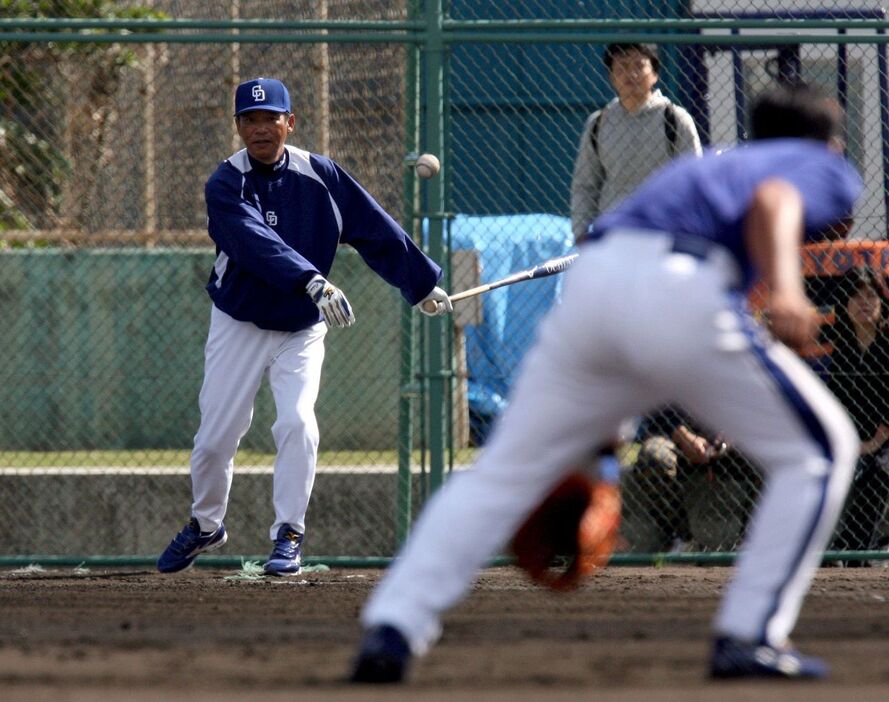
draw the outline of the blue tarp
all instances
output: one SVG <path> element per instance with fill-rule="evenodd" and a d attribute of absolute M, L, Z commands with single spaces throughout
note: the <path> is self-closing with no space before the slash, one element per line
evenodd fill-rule
<path fill-rule="evenodd" d="M 475 421 L 474 432 L 477 438 L 483 439 L 491 420 L 505 408 L 507 395 L 515 377 L 522 358 L 534 340 L 537 326 L 541 318 L 559 297 L 563 275 L 555 275 L 547 278 L 523 282 L 490 291 L 482 295 L 483 323 L 466 327 L 469 407 Z M 479 252 L 482 283 L 491 282 L 540 263 L 548 259 L 565 255 L 573 250 L 573 238 L 569 218 L 545 214 L 475 216 L 459 215 L 450 222 L 451 250 L 474 249 Z"/>

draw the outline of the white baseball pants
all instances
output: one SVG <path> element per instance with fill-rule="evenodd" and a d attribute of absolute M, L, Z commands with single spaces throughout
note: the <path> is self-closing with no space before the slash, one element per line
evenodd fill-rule
<path fill-rule="evenodd" d="M 215 530 L 222 522 L 226 511 L 233 474 L 234 459 L 239 443 L 251 424 L 255 399 L 264 375 L 268 374 L 277 414 L 272 431 L 277 450 L 273 483 L 274 524 L 270 527 L 270 538 L 274 539 L 280 526 L 286 523 L 303 533 L 305 529 L 305 517 L 314 481 L 319 435 L 314 406 L 318 395 L 324 354 L 325 326 L 322 322 L 298 333 L 263 330 L 251 323 L 237 321 L 213 305 L 205 352 L 205 372 L 199 399 L 201 420 L 191 456 L 191 473 L 193 496 L 192 512 L 204 531 Z"/>
<path fill-rule="evenodd" d="M 727 252 L 716 246 L 700 257 L 675 252 L 672 235 L 628 230 L 611 233 L 598 243 L 587 245 L 566 276 L 562 301 L 542 323 L 536 345 L 528 354 L 508 407 L 473 469 L 454 476 L 430 501 L 404 547 L 361 613 L 364 626 L 389 623 L 405 633 L 415 653 L 421 655 L 438 636 L 441 614 L 464 595 L 479 569 L 506 544 L 522 521 L 570 467 L 612 436 L 621 421 L 675 400 L 741 448 L 766 471 L 766 483 L 742 553 L 714 625 L 716 632 L 744 640 L 783 643 L 796 621 L 801 604 L 842 507 L 858 451 L 858 437 L 846 413 L 813 372 L 789 349 L 770 340 L 743 311 L 739 295 L 729 292 L 737 283 L 737 268 Z"/>

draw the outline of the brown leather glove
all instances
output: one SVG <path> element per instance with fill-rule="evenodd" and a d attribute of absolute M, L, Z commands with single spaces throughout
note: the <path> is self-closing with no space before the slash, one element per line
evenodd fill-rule
<path fill-rule="evenodd" d="M 577 588 L 584 577 L 589 576 L 605 566 L 613 553 L 619 530 L 621 503 L 619 487 L 610 483 L 594 481 L 581 473 L 572 473 L 559 483 L 525 521 L 514 536 L 511 546 L 518 566 L 527 572 L 534 582 L 556 590 L 569 590 Z M 567 558 L 567 565 L 560 569 L 552 567 L 559 557 Z"/>

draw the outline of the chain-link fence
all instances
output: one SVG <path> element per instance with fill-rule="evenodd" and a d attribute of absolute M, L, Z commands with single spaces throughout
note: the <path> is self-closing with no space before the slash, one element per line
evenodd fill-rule
<path fill-rule="evenodd" d="M 160 551 L 189 512 L 188 453 L 198 421 L 197 398 L 210 307 L 204 290 L 215 255 L 206 231 L 202 184 L 220 161 L 241 147 L 231 119 L 233 89 L 242 80 L 260 75 L 279 77 L 289 86 L 298 122 L 292 144 L 336 158 L 447 268 L 450 290 L 464 289 L 571 251 L 579 228 L 668 159 L 703 148 L 727 148 L 746 138 L 745 106 L 765 85 L 802 77 L 835 94 L 847 111 L 846 150 L 866 181 L 851 237 L 861 242 L 806 251 L 808 290 L 826 319 L 823 343 L 807 356 L 854 415 L 866 449 L 833 549 L 880 550 L 889 539 L 883 511 L 889 494 L 881 445 L 889 435 L 884 325 L 863 318 L 868 289 L 885 301 L 888 98 L 884 12 L 847 3 L 637 2 L 450 2 L 440 16 L 435 3 L 316 0 L 304 3 L 264 0 L 102 2 L 0 2 L 0 242 L 0 320 L 3 330 L 0 402 L 0 556 L 149 556 Z M 467 465 L 502 409 L 537 322 L 559 295 L 559 277 L 511 286 L 458 305 L 453 331 L 420 322 L 351 249 L 340 250 L 331 278 L 346 288 L 360 323 L 343 333 L 330 333 L 318 406 L 322 451 L 305 542 L 308 555 L 363 558 L 391 555 L 440 468 Z M 624 552 L 736 550 L 761 485 L 759 471 L 713 428 L 671 406 L 642 419 L 621 453 L 624 464 Z M 263 387 L 250 431 L 240 446 L 227 524 L 231 537 L 227 554 L 262 554 L 271 517 L 274 405 Z M 412 153 L 440 150 L 442 178 L 417 183 L 408 167 Z M 637 104 L 621 93 L 647 80 L 651 91 Z M 605 51 L 613 43 L 655 44 L 649 49 Z M 873 270 L 872 283 L 856 282 L 860 265 Z"/>
<path fill-rule="evenodd" d="M 398 220 L 403 216 L 407 48 L 402 42 L 279 43 L 268 28 L 265 41 L 213 41 L 219 30 L 195 28 L 165 42 L 103 43 L 64 41 L 3 42 L 0 81 L 0 194 L 3 362 L 0 366 L 0 525 L 2 554 L 149 555 L 159 553 L 187 518 L 190 504 L 189 449 L 199 421 L 198 400 L 211 301 L 204 290 L 216 255 L 206 230 L 203 184 L 219 163 L 241 147 L 232 120 L 234 87 L 241 81 L 260 75 L 279 77 L 288 85 L 298 121 L 292 143 L 317 153 L 329 154 L 354 175 Z M 406 499 L 398 493 L 399 419 L 401 396 L 403 356 L 400 295 L 373 274 L 352 250 L 342 250 L 330 276 L 347 290 L 360 323 L 346 333 L 330 333 L 317 411 L 323 443 L 314 498 L 308 517 L 307 554 L 374 556 L 391 554 L 406 526 L 395 523 Z M 222 1 L 24 3 L 59 17 L 151 16 L 157 19 L 233 21 L 366 20 L 405 19 L 405 8 L 389 2 L 291 2 L 260 0 Z M 259 394 L 251 429 L 240 445 L 228 516 L 229 554 L 261 554 L 269 549 L 267 531 L 272 521 L 273 401 L 266 383 Z M 3 17 L 29 16 L 11 5 Z"/>

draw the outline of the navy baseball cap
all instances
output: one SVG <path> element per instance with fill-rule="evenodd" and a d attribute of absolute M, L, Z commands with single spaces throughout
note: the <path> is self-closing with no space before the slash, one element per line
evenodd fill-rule
<path fill-rule="evenodd" d="M 281 81 L 275 79 L 257 78 L 242 83 L 237 86 L 235 97 L 235 116 L 251 110 L 262 110 L 283 113 L 291 113 L 291 106 L 290 97 L 287 89 Z"/>

